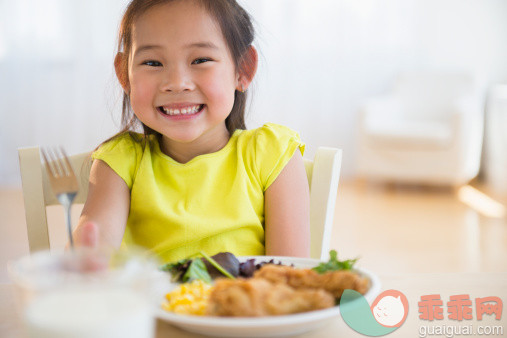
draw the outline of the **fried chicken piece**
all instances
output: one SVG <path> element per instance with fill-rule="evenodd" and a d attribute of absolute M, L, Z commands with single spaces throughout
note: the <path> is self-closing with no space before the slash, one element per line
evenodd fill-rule
<path fill-rule="evenodd" d="M 329 292 L 338 300 L 346 289 L 352 289 L 363 294 L 368 290 L 368 280 L 349 270 L 333 271 L 321 274 L 311 269 L 296 269 L 292 267 L 268 264 L 263 266 L 260 270 L 256 271 L 254 275 L 255 278 L 263 278 L 275 284 L 285 284 L 297 289 L 323 289 Z"/>
<path fill-rule="evenodd" d="M 340 271 L 336 271 L 328 272 L 324 274 L 320 275 L 323 283 L 323 288 L 327 291 L 331 293 L 336 299 L 340 299 L 345 289 L 351 289 L 356 291 L 363 295 L 367 292 L 369 287 L 369 283 L 368 279 L 360 276 L 358 274 L 348 270 L 344 270 Z"/>
<path fill-rule="evenodd" d="M 264 279 L 258 278 L 252 278 L 248 279 L 238 279 L 234 280 L 224 279 L 217 280 L 210 296 L 207 312 L 208 315 L 221 316 L 250 317 L 290 314 L 328 308 L 335 305 L 333 296 L 324 290 L 308 289 L 301 289 L 297 290 L 285 284 L 273 284 Z"/>
<path fill-rule="evenodd" d="M 322 289 L 295 289 L 285 285 L 272 285 L 272 290 L 266 300 L 266 307 L 270 315 L 281 315 L 295 313 L 305 312 L 322 309 L 333 307 L 335 303 L 334 297 Z"/>

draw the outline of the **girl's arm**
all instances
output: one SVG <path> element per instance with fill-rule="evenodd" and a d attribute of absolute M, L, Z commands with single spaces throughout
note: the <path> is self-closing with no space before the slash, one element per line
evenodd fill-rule
<path fill-rule="evenodd" d="M 120 176 L 104 162 L 100 160 L 95 160 L 92 165 L 90 173 L 89 184 L 89 192 L 77 227 L 74 231 L 73 236 L 77 244 L 84 243 L 109 247 L 119 248 L 121 244 L 125 229 L 130 207 L 130 192 L 128 186 Z M 90 239 L 90 237 L 99 237 L 95 239 Z"/>
<path fill-rule="evenodd" d="M 309 202 L 309 186 L 302 156 L 297 150 L 291 159 L 273 183 L 268 188 L 265 193 L 265 239 L 266 255 L 284 256 L 309 257 L 310 245 Z"/>

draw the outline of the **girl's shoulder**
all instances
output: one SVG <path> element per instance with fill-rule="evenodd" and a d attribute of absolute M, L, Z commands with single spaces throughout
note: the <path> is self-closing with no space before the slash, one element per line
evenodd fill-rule
<path fill-rule="evenodd" d="M 143 134 L 132 132 L 125 132 L 115 136 L 101 144 L 92 154 L 92 158 L 98 160 L 102 160 L 112 168 L 127 184 L 130 189 L 137 170 L 143 153 L 143 149 L 146 143 L 151 141 L 151 137 L 145 138 Z"/>
<path fill-rule="evenodd" d="M 299 134 L 291 128 L 281 125 L 273 123 L 267 123 L 260 127 L 255 129 L 247 130 L 242 132 L 238 141 L 238 146 L 245 159 L 245 164 L 253 169 L 257 174 L 259 180 L 264 190 L 268 188 L 298 149 L 303 154 L 306 145 L 301 141 Z"/>
<path fill-rule="evenodd" d="M 136 150 L 141 150 L 146 141 L 151 142 L 150 138 L 146 139 L 143 134 L 138 133 L 130 131 L 127 131 L 114 136 L 109 139 L 105 141 L 97 148 L 96 153 L 105 152 L 112 152 L 110 151 L 119 152 L 130 152 L 135 149 Z"/>
<path fill-rule="evenodd" d="M 272 123 L 267 123 L 262 126 L 257 128 L 243 131 L 240 137 L 251 146 L 255 144 L 256 148 L 260 147 L 272 147 L 277 145 L 284 146 L 290 143 L 299 143 L 304 145 L 301 141 L 299 134 L 295 130 L 283 125 Z"/>

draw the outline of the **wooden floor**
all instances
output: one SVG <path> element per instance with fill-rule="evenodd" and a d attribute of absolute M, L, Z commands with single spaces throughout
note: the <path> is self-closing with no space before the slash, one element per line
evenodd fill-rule
<path fill-rule="evenodd" d="M 357 264 L 373 271 L 383 271 L 391 273 L 446 272 L 507 272 L 507 217 L 487 217 L 461 202 L 456 191 L 451 189 L 360 184 L 356 182 L 348 182 L 340 185 L 335 215 L 331 246 L 337 249 L 339 257 L 346 258 L 361 257 Z"/>
<path fill-rule="evenodd" d="M 401 187 L 370 184 L 354 181 L 342 182 L 340 184 L 335 214 L 331 245 L 342 259 L 360 257 L 357 265 L 377 273 L 458 272 L 507 272 L 507 217 L 488 217 L 461 202 L 454 190 L 417 187 Z M 20 190 L 0 190 L 0 283 L 7 281 L 6 265 L 8 261 L 27 253 L 28 249 L 22 194 Z M 48 218 L 53 229 L 64 230 L 62 210 L 58 207 L 53 207 L 48 209 Z M 54 231 L 55 236 L 50 239 L 60 247 L 65 241 L 65 231 Z M 74 220 L 78 217 L 80 210 L 79 205 L 73 210 Z"/>

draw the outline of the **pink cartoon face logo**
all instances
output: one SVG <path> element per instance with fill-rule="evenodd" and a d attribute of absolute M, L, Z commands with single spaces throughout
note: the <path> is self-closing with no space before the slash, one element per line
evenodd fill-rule
<path fill-rule="evenodd" d="M 376 321 L 384 327 L 399 327 L 406 319 L 408 312 L 408 300 L 404 294 L 396 290 L 386 290 L 379 295 L 372 304 L 371 310 Z"/>
<path fill-rule="evenodd" d="M 371 306 L 363 295 L 354 290 L 345 289 L 340 300 L 340 314 L 349 327 L 363 335 L 376 337 L 383 336 L 395 331 L 403 324 L 407 317 L 409 308 L 407 298 L 400 291 L 394 290 L 388 290 L 381 293 L 374 301 Z"/>

